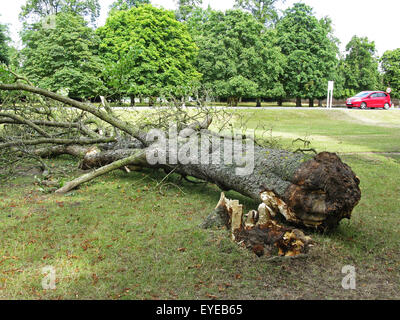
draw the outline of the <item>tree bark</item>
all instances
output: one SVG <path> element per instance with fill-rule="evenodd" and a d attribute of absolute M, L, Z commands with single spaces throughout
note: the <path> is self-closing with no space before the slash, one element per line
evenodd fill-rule
<path fill-rule="evenodd" d="M 179 163 L 175 166 L 159 164 L 153 166 L 142 158 L 141 167 L 162 168 L 169 170 L 174 167 L 175 172 L 184 176 L 190 176 L 216 184 L 224 191 L 234 190 L 259 202 L 263 202 L 276 212 L 277 217 L 299 226 L 325 230 L 336 227 L 341 220 L 345 218 L 350 219 L 352 211 L 361 199 L 360 182 L 349 166 L 342 162 L 336 154 L 325 152 L 312 157 L 301 153 L 293 153 L 286 151 L 256 147 L 254 153 L 254 169 L 251 174 L 244 176 L 238 175 L 236 170 L 241 166 L 234 164 L 215 164 L 211 163 L 203 164 Z M 131 156 L 138 151 L 134 149 L 98 151 L 84 161 L 87 167 L 92 167 L 104 166 Z M 151 146 L 146 151 L 153 153 L 161 151 L 155 146 Z M 216 151 L 222 155 L 225 152 L 222 148 Z M 249 152 L 244 147 L 244 153 Z"/>
<path fill-rule="evenodd" d="M 262 106 L 261 102 L 261 98 L 257 98 L 256 103 L 256 107 L 261 107 Z"/>
<path fill-rule="evenodd" d="M 309 101 L 309 107 L 312 108 L 314 107 L 314 99 L 310 98 Z"/>
<path fill-rule="evenodd" d="M 297 97 L 296 100 L 296 107 L 302 107 L 302 101 L 301 97 Z"/>

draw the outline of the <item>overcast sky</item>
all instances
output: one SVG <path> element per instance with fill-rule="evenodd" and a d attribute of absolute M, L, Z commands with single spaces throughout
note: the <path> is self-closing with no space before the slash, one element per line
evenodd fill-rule
<path fill-rule="evenodd" d="M 386 50 L 392 50 L 400 47 L 399 25 L 400 15 L 400 0 L 301 0 L 313 8 L 318 17 L 328 16 L 333 20 L 336 37 L 341 41 L 341 47 L 342 51 L 353 35 L 366 36 L 371 40 L 375 41 L 378 52 L 381 56 Z M 25 0 L 0 0 L 0 23 L 8 23 L 12 38 L 17 43 L 19 39 L 18 33 L 21 29 L 21 25 L 18 19 L 18 15 L 20 11 L 21 5 L 25 3 Z M 221 10 L 228 9 L 233 7 L 234 0 L 222 0 L 214 1 L 204 0 L 204 8 L 210 4 L 212 8 Z M 102 10 L 98 25 L 104 24 L 107 17 L 108 10 L 110 5 L 114 0 L 100 0 Z M 174 0 L 151 0 L 152 5 L 161 6 L 168 9 L 175 9 Z M 286 0 L 285 4 L 279 6 L 284 9 L 296 2 L 300 2 L 297 0 Z"/>

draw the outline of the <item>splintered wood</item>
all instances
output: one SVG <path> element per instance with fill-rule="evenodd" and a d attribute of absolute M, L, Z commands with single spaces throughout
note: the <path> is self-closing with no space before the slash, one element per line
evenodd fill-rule
<path fill-rule="evenodd" d="M 301 231 L 297 229 L 284 227 L 273 220 L 277 214 L 277 210 L 286 217 L 290 217 L 291 215 L 286 206 L 282 201 L 275 197 L 270 193 L 266 192 L 261 195 L 264 202 L 259 206 L 258 210 L 253 210 L 244 215 L 243 212 L 243 207 L 238 200 L 231 200 L 226 198 L 224 193 L 221 194 L 221 198 L 214 213 L 219 216 L 219 221 L 226 221 L 226 226 L 231 233 L 232 240 L 254 252 L 257 256 L 274 255 L 289 257 L 294 257 L 308 252 L 309 248 L 313 246 L 314 242 Z"/>
<path fill-rule="evenodd" d="M 226 198 L 224 194 L 225 193 L 221 193 L 221 198 L 216 208 L 217 211 L 219 207 L 220 208 L 225 208 L 229 216 L 229 220 L 228 224 L 230 225 L 232 240 L 235 241 L 235 234 L 239 233 L 242 229 L 243 206 L 242 204 L 241 206 L 238 200 L 231 200 Z"/>

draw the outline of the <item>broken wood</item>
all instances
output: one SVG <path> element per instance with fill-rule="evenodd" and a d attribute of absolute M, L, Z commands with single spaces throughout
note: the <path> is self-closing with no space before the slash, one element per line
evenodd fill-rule
<path fill-rule="evenodd" d="M 294 257 L 307 254 L 310 248 L 315 244 L 313 240 L 298 229 L 284 227 L 272 219 L 271 213 L 276 216 L 272 209 L 268 208 L 265 204 L 261 204 L 258 210 L 251 211 L 243 216 L 243 208 L 237 200 L 231 200 L 226 198 L 223 192 L 221 198 L 215 210 L 206 220 L 202 226 L 204 228 L 221 227 L 222 223 L 229 230 L 233 241 L 248 249 L 258 256 L 275 256 Z"/>

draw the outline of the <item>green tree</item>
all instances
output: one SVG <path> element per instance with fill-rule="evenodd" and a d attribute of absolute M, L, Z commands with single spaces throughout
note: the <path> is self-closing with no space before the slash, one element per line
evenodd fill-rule
<path fill-rule="evenodd" d="M 235 0 L 235 8 L 243 9 L 251 13 L 260 23 L 264 24 L 272 24 L 276 22 L 278 18 L 278 13 L 276 8 L 276 4 L 281 0 Z"/>
<path fill-rule="evenodd" d="M 20 14 L 20 18 L 24 21 L 32 20 L 36 22 L 38 18 L 41 19 L 47 16 L 51 15 L 55 15 L 61 12 L 75 13 L 82 16 L 89 16 L 93 23 L 100 14 L 100 5 L 98 0 L 27 0 L 25 5 L 22 6 L 22 10 Z"/>
<path fill-rule="evenodd" d="M 6 25 L 0 24 L 0 63 L 3 63 L 8 64 L 9 62 L 9 50 L 8 41 L 10 40 L 8 34 L 8 29 Z"/>
<path fill-rule="evenodd" d="M 381 75 L 378 68 L 379 64 L 376 52 L 375 43 L 370 41 L 365 36 L 365 38 L 354 36 L 346 47 L 346 56 L 344 62 L 344 70 L 346 93 L 347 97 L 353 95 L 361 91 L 370 90 L 378 90 L 382 85 Z"/>
<path fill-rule="evenodd" d="M 176 1 L 178 8 L 176 12 L 176 16 L 177 20 L 182 21 L 187 21 L 195 9 L 199 8 L 202 5 L 203 1 L 201 0 L 176 0 Z"/>
<path fill-rule="evenodd" d="M 236 106 L 240 98 L 257 98 L 259 106 L 261 97 L 274 97 L 283 95 L 283 89 L 278 80 L 283 71 L 284 58 L 279 49 L 274 43 L 276 36 L 274 30 L 268 30 L 250 14 L 239 10 L 230 10 L 225 13 L 209 9 L 205 10 L 195 10 L 188 23 L 189 28 L 200 50 L 196 65 L 197 69 L 203 74 L 203 84 L 219 98 L 228 99 L 228 103 Z"/>
<path fill-rule="evenodd" d="M 334 97 L 340 99 L 347 98 L 347 91 L 345 85 L 346 85 L 345 76 L 345 64 L 344 57 L 341 55 L 339 58 L 337 66 L 333 75 L 332 79 L 335 83 L 334 90 Z"/>
<path fill-rule="evenodd" d="M 306 98 L 310 99 L 310 106 L 313 106 L 313 102 L 315 98 L 322 99 L 326 94 L 328 80 L 333 80 L 335 76 L 335 70 L 338 65 L 338 50 L 337 41 L 332 35 L 331 19 L 326 18 L 319 20 L 315 17 L 312 8 L 302 3 L 296 3 L 294 6 L 286 10 L 283 17 L 277 24 L 278 41 L 283 53 L 287 56 L 287 61 L 282 79 L 285 90 L 288 96 L 296 98 L 296 105 L 301 107 L 301 99 Z"/>
<path fill-rule="evenodd" d="M 139 5 L 146 4 L 150 4 L 150 0 L 117 0 L 110 6 L 111 10 L 128 10 L 132 8 L 138 7 Z"/>
<path fill-rule="evenodd" d="M 382 67 L 384 74 L 383 79 L 384 77 L 384 84 L 387 86 L 392 88 L 392 96 L 396 98 L 400 98 L 400 48 L 393 50 L 389 50 L 384 53 L 381 59 Z"/>
<path fill-rule="evenodd" d="M 185 25 L 175 19 L 174 12 L 156 8 L 150 5 L 144 5 L 125 11 L 117 11 L 110 15 L 104 27 L 99 28 L 97 32 L 101 39 L 100 53 L 105 65 L 104 77 L 111 94 L 130 96 L 133 103 L 135 96 L 156 97 L 166 93 L 178 96 L 183 95 L 185 90 L 195 81 L 199 79 L 200 75 L 193 66 L 194 60 L 198 50 Z"/>
<path fill-rule="evenodd" d="M 99 43 L 99 39 L 93 30 L 87 26 L 87 22 L 82 17 L 72 13 L 59 13 L 56 17 L 57 28 L 43 28 L 41 23 L 35 24 L 31 29 L 25 30 L 22 34 L 22 39 L 25 46 L 21 53 L 23 61 L 23 71 L 36 85 L 56 91 L 60 89 L 67 89 L 69 92 L 69 96 L 77 98 L 87 98 L 97 96 L 103 88 L 101 77 L 102 67 L 100 58 L 96 54 Z"/>

